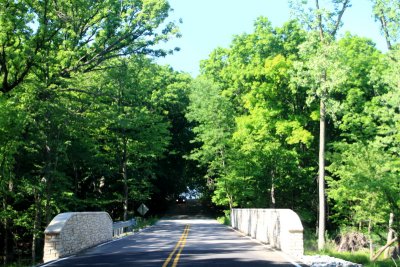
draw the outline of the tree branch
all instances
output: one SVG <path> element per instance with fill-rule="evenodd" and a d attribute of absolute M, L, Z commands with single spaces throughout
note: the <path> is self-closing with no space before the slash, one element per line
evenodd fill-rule
<path fill-rule="evenodd" d="M 398 238 L 397 237 L 393 239 L 384 246 L 378 250 L 374 256 L 372 257 L 371 261 L 373 261 L 373 262 L 377 260 L 380 255 L 389 247 L 395 242 L 396 242 Z"/>
<path fill-rule="evenodd" d="M 342 7 L 339 13 L 338 14 L 338 18 L 337 18 L 335 26 L 331 34 L 332 37 L 335 37 L 340 26 L 341 21 L 344 13 L 347 7 L 350 7 L 350 0 L 345 0 L 343 3 Z"/>
<path fill-rule="evenodd" d="M 319 31 L 320 39 L 323 43 L 324 40 L 324 32 L 322 22 L 322 16 L 320 12 L 320 9 L 319 0 L 315 0 L 316 8 L 317 13 L 318 11 L 317 18 Z"/>
<path fill-rule="evenodd" d="M 380 21 L 383 33 L 384 33 L 384 35 L 388 49 L 390 50 L 392 49 L 392 45 L 390 39 L 390 35 L 388 31 L 387 19 L 386 18 L 382 9 L 380 9 L 379 21 Z"/>

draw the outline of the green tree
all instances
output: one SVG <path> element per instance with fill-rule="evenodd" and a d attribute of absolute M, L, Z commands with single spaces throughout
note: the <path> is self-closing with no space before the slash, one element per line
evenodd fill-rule
<path fill-rule="evenodd" d="M 15 193 L 15 179 L 14 168 L 16 163 L 15 158 L 19 149 L 22 145 L 23 141 L 21 137 L 21 133 L 25 123 L 25 115 L 21 107 L 14 104 L 15 99 L 8 99 L 0 97 L 0 166 L 0 197 L 2 204 L 0 215 L 4 235 L 2 236 L 3 250 L 3 263 L 6 264 L 8 260 L 10 240 L 10 230 L 12 226 L 12 221 L 17 214 L 13 206 L 13 200 Z"/>
<path fill-rule="evenodd" d="M 188 120 L 195 123 L 193 130 L 195 137 L 193 141 L 199 144 L 199 147 L 193 150 L 190 156 L 191 159 L 196 160 L 207 169 L 206 177 L 209 185 L 213 186 L 215 178 L 226 173 L 227 157 L 229 153 L 229 143 L 234 127 L 234 110 L 232 105 L 227 98 L 221 95 L 221 89 L 215 84 L 203 78 L 199 78 L 193 82 L 189 97 L 190 102 L 186 116 Z M 229 201 L 230 207 L 234 206 L 232 192 L 226 191 L 226 197 Z"/>
<path fill-rule="evenodd" d="M 314 8 L 310 8 L 307 13 L 304 8 L 308 1 L 291 1 L 292 8 L 298 13 L 300 18 L 304 18 L 304 21 L 308 26 L 311 32 L 310 36 L 312 41 L 307 45 L 315 50 L 308 54 L 307 59 L 302 59 L 306 62 L 305 70 L 299 77 L 305 76 L 311 78 L 312 84 L 310 92 L 310 96 L 316 96 L 319 100 L 320 107 L 319 110 L 320 126 L 319 143 L 319 176 L 318 180 L 319 192 L 318 249 L 322 250 L 325 244 L 325 230 L 326 212 L 325 189 L 325 155 L 327 107 L 331 92 L 337 89 L 343 82 L 343 78 L 346 77 L 345 72 L 338 63 L 339 55 L 335 44 L 332 43 L 342 23 L 342 18 L 346 9 L 350 7 L 350 0 L 346 0 L 330 1 L 325 8 L 321 6 L 319 0 L 314 0 Z M 318 34 L 319 40 L 314 39 L 313 34 Z"/>
<path fill-rule="evenodd" d="M 371 0 L 373 7 L 373 14 L 376 20 L 380 22 L 381 31 L 384 36 L 386 41 L 387 47 L 390 51 L 393 47 L 393 44 L 398 43 L 400 36 L 400 5 L 398 1 L 394 0 Z"/>
<path fill-rule="evenodd" d="M 152 100 L 158 108 L 162 110 L 170 125 L 171 141 L 168 147 L 165 157 L 158 161 L 156 173 L 157 179 L 155 182 L 156 187 L 152 197 L 158 198 L 161 203 L 167 198 L 175 197 L 176 195 L 187 191 L 188 186 L 192 189 L 202 190 L 205 184 L 204 180 L 200 175 L 200 171 L 196 166 L 195 161 L 185 158 L 195 146 L 191 141 L 194 137 L 192 130 L 192 125 L 185 116 L 189 102 L 189 93 L 191 84 L 193 79 L 188 74 L 178 73 L 167 67 L 159 68 L 156 77 L 153 81 L 157 84 L 158 89 L 153 92 L 152 96 Z"/>
<path fill-rule="evenodd" d="M 125 56 L 133 54 L 145 54 L 164 55 L 169 52 L 153 47 L 160 42 L 164 41 L 177 34 L 177 27 L 172 23 L 167 23 L 164 29 L 158 29 L 165 21 L 171 8 L 167 1 L 144 0 L 136 1 L 131 0 L 123 1 L 47 1 L 1 1 L 0 6 L 0 44 L 2 48 L 0 52 L 0 63 L 1 91 L 5 93 L 11 91 L 27 78 L 28 74 L 45 68 L 49 69 L 51 74 L 49 78 L 51 83 L 58 83 L 59 77 L 69 77 L 74 73 L 85 73 L 95 70 L 104 62 L 112 58 Z"/>
<path fill-rule="evenodd" d="M 112 174 L 116 181 L 122 184 L 122 192 L 117 194 L 122 201 L 123 220 L 127 220 L 129 208 L 129 199 L 143 201 L 149 199 L 151 188 L 150 178 L 154 176 L 152 169 L 152 164 L 163 155 L 170 141 L 169 124 L 161 114 L 162 110 L 157 109 L 151 98 L 154 91 L 158 89 L 152 79 L 158 68 L 147 59 L 137 57 L 114 62 L 106 72 L 92 78 L 93 86 L 99 88 L 102 95 L 99 107 L 95 112 L 100 120 L 98 133 L 101 149 L 114 170 Z M 118 186 L 113 185 L 116 189 Z"/>
<path fill-rule="evenodd" d="M 381 225 L 385 225 L 392 212 L 396 218 L 398 218 L 400 205 L 400 189 L 398 181 L 399 163 L 398 157 L 391 154 L 373 143 L 364 144 L 360 142 L 351 144 L 338 144 L 336 147 L 337 153 L 333 154 L 332 163 L 327 169 L 332 173 L 332 179 L 329 179 L 329 198 L 334 199 L 335 218 L 341 224 L 356 227 L 367 221 L 369 222 L 369 230 L 372 229 L 375 233 L 379 233 L 379 228 L 375 230 L 374 226 Z M 397 221 L 393 226 L 398 234 L 399 229 L 399 225 Z"/>
<path fill-rule="evenodd" d="M 254 32 L 235 36 L 230 47 L 226 49 L 218 48 L 211 54 L 209 58 L 201 63 L 202 73 L 220 87 L 220 95 L 224 97 L 223 101 L 229 101 L 235 111 L 232 137 L 228 138 L 227 143 L 229 148 L 223 171 L 216 178 L 213 200 L 216 204 L 246 207 L 264 207 L 273 206 L 298 208 L 309 221 L 309 208 L 302 207 L 300 203 L 305 204 L 310 194 L 297 188 L 309 188 L 310 166 L 314 165 L 312 158 L 313 151 L 307 148 L 313 138 L 315 123 L 307 121 L 311 111 L 305 104 L 307 97 L 305 87 L 292 87 L 289 78 L 293 68 L 293 61 L 298 58 L 299 46 L 305 39 L 305 34 L 296 22 L 291 21 L 279 28 L 273 28 L 267 18 L 261 17 L 255 22 Z"/>
<path fill-rule="evenodd" d="M 233 140 L 243 154 L 247 156 L 245 160 L 255 163 L 253 174 L 258 184 L 255 188 L 260 188 L 261 192 L 255 193 L 254 197 L 264 201 L 254 201 L 256 206 L 264 206 L 276 207 L 276 194 L 283 195 L 284 187 L 288 188 L 285 181 L 290 178 L 302 180 L 302 168 L 299 164 L 300 158 L 299 152 L 310 145 L 313 139 L 312 134 L 302 126 L 306 121 L 297 108 L 294 101 L 297 97 L 298 92 L 292 91 L 289 85 L 290 81 L 290 72 L 292 68 L 292 62 L 279 55 L 275 57 L 266 59 L 262 70 L 253 72 L 263 77 L 263 81 L 253 87 L 244 97 L 246 110 L 248 110 L 248 114 L 237 117 L 237 128 Z M 294 202 L 280 197 L 282 201 L 277 205 L 281 207 Z M 264 199 L 269 191 L 269 200 Z"/>

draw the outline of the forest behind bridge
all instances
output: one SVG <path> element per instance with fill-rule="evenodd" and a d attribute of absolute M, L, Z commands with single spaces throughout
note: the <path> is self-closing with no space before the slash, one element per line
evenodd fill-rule
<path fill-rule="evenodd" d="M 4 264 L 28 257 L 33 262 L 40 260 L 43 246 L 43 231 L 52 218 L 60 212 L 103 210 L 109 212 L 114 221 L 131 219 L 140 203 L 146 203 L 154 213 L 161 212 L 166 202 L 189 188 L 201 192 L 203 200 L 212 203 L 223 211 L 233 207 L 254 208 L 290 208 L 297 212 L 306 228 L 310 230 L 320 249 L 324 248 L 326 235 L 333 238 L 338 234 L 355 231 L 364 235 L 373 249 L 395 240 L 400 230 L 400 45 L 400 5 L 396 0 L 371 0 L 371 16 L 375 16 L 387 44 L 387 52 L 379 51 L 372 40 L 348 33 L 339 38 L 337 34 L 347 9 L 351 8 L 351 0 L 319 1 L 289 1 L 298 18 L 275 28 L 266 17 L 257 18 L 252 32 L 234 36 L 229 47 L 215 49 L 201 64 L 201 74 L 195 78 L 166 66 L 156 65 L 154 58 L 179 53 L 179 49 L 167 50 L 165 42 L 180 35 L 179 25 L 167 19 L 171 8 L 165 0 L 117 1 L 24 1 L 1 1 L 0 6 L 0 210 L 1 256 Z"/>

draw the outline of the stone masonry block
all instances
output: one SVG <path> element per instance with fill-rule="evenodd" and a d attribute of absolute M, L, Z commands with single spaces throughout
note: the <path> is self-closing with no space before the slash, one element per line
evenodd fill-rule
<path fill-rule="evenodd" d="M 56 216 L 45 230 L 44 262 L 45 262 L 76 253 L 83 249 L 108 241 L 112 239 L 112 221 L 109 215 L 104 212 L 70 212 L 68 213 L 62 213 Z"/>

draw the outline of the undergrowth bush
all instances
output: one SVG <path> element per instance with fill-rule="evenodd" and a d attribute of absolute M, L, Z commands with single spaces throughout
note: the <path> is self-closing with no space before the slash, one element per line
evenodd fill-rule
<path fill-rule="evenodd" d="M 221 223 L 222 224 L 231 226 L 229 225 L 231 225 L 230 214 L 230 210 L 224 210 L 224 215 L 222 216 L 217 217 L 217 221 Z"/>

